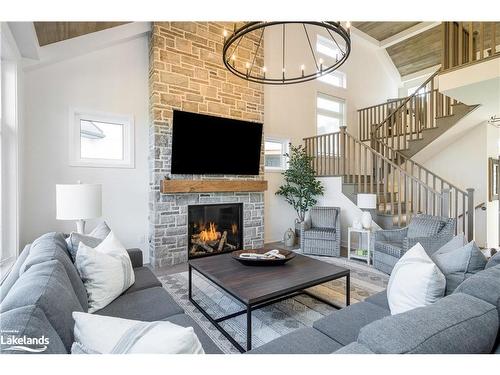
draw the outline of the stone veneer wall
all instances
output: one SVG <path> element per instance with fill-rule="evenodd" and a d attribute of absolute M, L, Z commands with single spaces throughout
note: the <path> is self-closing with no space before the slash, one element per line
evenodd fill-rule
<path fill-rule="evenodd" d="M 160 180 L 166 177 L 188 179 L 263 179 L 263 154 L 261 158 L 260 176 L 202 176 L 170 175 L 172 118 L 174 109 L 251 121 L 263 122 L 264 91 L 262 85 L 249 82 L 236 77 L 225 68 L 222 61 L 223 29 L 232 30 L 234 24 L 213 22 L 154 22 L 150 44 L 150 70 L 149 74 L 151 123 L 150 128 L 150 187 L 149 210 L 150 234 L 150 262 L 155 267 L 180 263 L 187 261 L 187 206 L 191 204 L 244 202 L 244 248 L 261 247 L 264 241 L 264 193 L 256 193 L 159 194 Z M 250 56 L 249 50 L 259 38 L 256 34 L 242 41 L 238 50 L 237 63 L 242 65 Z M 263 66 L 263 45 L 255 62 L 257 70 Z"/>

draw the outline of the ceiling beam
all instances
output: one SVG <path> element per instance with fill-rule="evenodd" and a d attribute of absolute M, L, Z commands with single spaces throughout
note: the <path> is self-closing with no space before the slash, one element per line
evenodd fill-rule
<path fill-rule="evenodd" d="M 401 42 L 414 36 L 424 32 L 441 24 L 440 20 L 439 22 L 422 22 L 385 39 L 379 42 L 379 46 L 382 48 L 387 48 L 391 46 Z"/>

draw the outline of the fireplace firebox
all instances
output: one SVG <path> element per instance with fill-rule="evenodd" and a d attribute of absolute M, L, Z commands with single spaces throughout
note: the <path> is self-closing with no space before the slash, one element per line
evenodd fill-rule
<path fill-rule="evenodd" d="M 243 245 L 243 225 L 242 221 L 243 213 L 243 203 L 237 203 L 233 204 L 220 204 L 188 205 L 188 259 L 219 254 L 236 250 L 242 249 Z"/>

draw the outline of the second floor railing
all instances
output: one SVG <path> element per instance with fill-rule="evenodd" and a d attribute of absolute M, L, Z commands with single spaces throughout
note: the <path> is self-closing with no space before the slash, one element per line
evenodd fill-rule
<path fill-rule="evenodd" d="M 477 62 L 500 55 L 500 22 L 453 22 L 442 22 L 442 55 L 441 70 L 445 71 Z"/>

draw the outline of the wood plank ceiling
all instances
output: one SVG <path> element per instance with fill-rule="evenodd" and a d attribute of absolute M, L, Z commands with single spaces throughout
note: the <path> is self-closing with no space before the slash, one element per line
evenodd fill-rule
<path fill-rule="evenodd" d="M 441 63 L 441 41 L 442 37 L 440 25 L 402 41 L 387 48 L 388 53 L 402 77 L 403 76 L 437 65 Z M 353 22 L 353 26 L 379 41 L 386 39 L 419 23 L 420 22 Z"/>
<path fill-rule="evenodd" d="M 122 25 L 129 22 L 34 22 L 34 25 L 40 47 L 43 46 L 95 32 Z"/>

